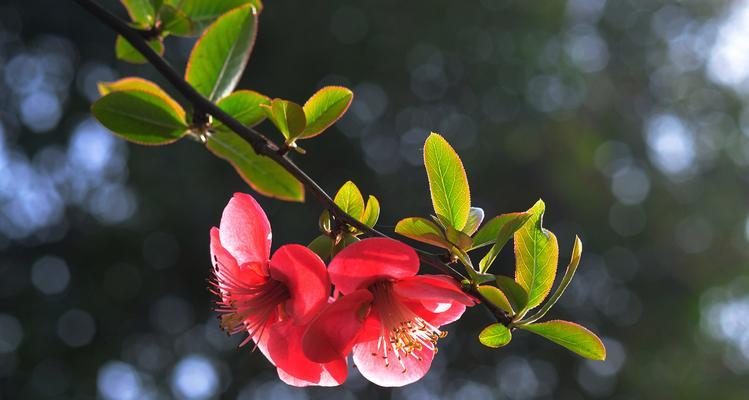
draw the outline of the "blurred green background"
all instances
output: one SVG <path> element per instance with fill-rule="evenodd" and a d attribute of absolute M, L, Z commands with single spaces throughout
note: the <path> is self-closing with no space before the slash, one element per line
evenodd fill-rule
<path fill-rule="evenodd" d="M 566 1 L 316 1 L 266 0 L 256 47 L 240 87 L 301 102 L 323 84 L 343 84 L 355 90 L 355 100 L 345 119 L 324 135 L 305 144 L 308 154 L 294 159 L 331 193 L 349 178 L 382 201 L 381 230 L 388 232 L 401 217 L 429 214 L 430 204 L 420 148 L 430 130 L 442 133 L 456 148 L 467 167 L 474 205 L 484 208 L 488 216 L 527 209 L 541 196 L 547 203 L 546 225 L 559 236 L 562 263 L 566 263 L 576 232 L 584 242 L 583 261 L 574 282 L 550 316 L 581 322 L 601 335 L 609 350 L 606 362 L 591 362 L 521 331 L 507 348 L 483 349 L 475 337 L 489 319 L 479 308 L 452 325 L 430 372 L 421 382 L 399 389 L 379 389 L 353 372 L 344 387 L 333 389 L 294 389 L 281 383 L 265 358 L 219 331 L 206 283 L 210 270 L 208 235 L 233 191 L 251 191 L 228 165 L 189 140 L 159 148 L 130 145 L 104 131 L 88 113 L 98 82 L 135 74 L 163 83 L 151 67 L 128 65 L 113 59 L 114 34 L 69 0 L 5 0 L 0 3 L 0 399 L 110 399 L 307 398 L 483 399 L 684 398 L 744 399 L 749 396 L 749 280 L 747 265 L 749 230 L 749 1 L 570 0 Z M 273 226 L 274 246 L 290 242 L 306 243 L 315 236 L 319 205 L 283 203 L 262 198 Z M 182 69 L 193 40 L 169 39 L 167 57 Z M 496 272 L 513 273 L 511 252 L 504 252 Z M 123 16 L 121 5 L 111 0 L 101 3 Z M 259 129 L 273 134 L 267 121 Z"/>

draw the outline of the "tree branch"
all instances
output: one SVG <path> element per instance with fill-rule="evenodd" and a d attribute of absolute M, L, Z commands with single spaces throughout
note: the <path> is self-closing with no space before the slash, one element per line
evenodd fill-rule
<path fill-rule="evenodd" d="M 257 153 L 272 159 L 302 183 L 306 190 L 313 195 L 334 218 L 371 236 L 388 237 L 388 236 L 364 224 L 343 211 L 319 185 L 284 154 L 277 145 L 255 129 L 245 126 L 222 110 L 192 87 L 168 62 L 148 45 L 141 32 L 111 13 L 92 0 L 73 0 L 91 14 L 96 17 L 125 39 L 148 60 L 151 65 L 192 105 L 193 109 L 209 114 L 246 139 Z M 467 277 L 451 266 L 444 263 L 436 256 L 416 249 L 422 262 L 462 282 Z M 487 301 L 478 291 L 475 286 L 466 287 L 466 292 L 482 300 L 482 303 L 500 323 L 507 325 L 511 323 L 511 319 L 506 312 Z"/>

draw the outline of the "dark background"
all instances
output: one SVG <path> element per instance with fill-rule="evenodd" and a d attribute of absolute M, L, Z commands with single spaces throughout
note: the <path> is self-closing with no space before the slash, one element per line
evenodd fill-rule
<path fill-rule="evenodd" d="M 251 191 L 228 165 L 191 140 L 160 148 L 130 145 L 104 131 L 88 113 L 98 82 L 135 74 L 163 83 L 151 67 L 126 65 L 113 59 L 114 34 L 69 0 L 0 1 L 0 398 L 202 399 L 207 398 L 492 398 L 743 399 L 749 391 L 749 280 L 747 276 L 749 125 L 749 2 L 687 0 L 675 3 L 640 0 L 500 1 L 266 1 L 257 43 L 240 87 L 302 102 L 322 84 L 343 84 L 355 90 L 355 100 L 345 119 L 320 138 L 305 143 L 308 154 L 294 159 L 331 193 L 349 178 L 383 203 L 379 229 L 389 232 L 400 217 L 429 214 L 430 204 L 420 148 L 430 129 L 441 133 L 455 146 L 467 168 L 474 203 L 491 215 L 527 209 L 541 196 L 547 203 L 546 225 L 559 236 L 561 264 L 567 262 L 576 232 L 584 242 L 583 261 L 575 280 L 550 317 L 579 321 L 600 334 L 609 349 L 607 362 L 591 362 L 521 331 L 505 349 L 491 350 L 481 347 L 475 336 L 490 319 L 478 308 L 453 325 L 428 376 L 414 385 L 394 390 L 377 388 L 354 373 L 340 389 L 296 389 L 285 386 L 262 356 L 219 332 L 206 282 L 209 274 L 208 234 L 233 191 Z M 320 205 L 284 203 L 261 198 L 273 226 L 274 245 L 313 239 Z M 174 65 L 183 68 L 192 40 L 169 38 L 167 55 Z M 496 272 L 513 273 L 512 253 L 503 253 Z M 107 8 L 125 14 L 115 1 L 105 1 Z M 267 121 L 260 130 L 273 134 Z"/>

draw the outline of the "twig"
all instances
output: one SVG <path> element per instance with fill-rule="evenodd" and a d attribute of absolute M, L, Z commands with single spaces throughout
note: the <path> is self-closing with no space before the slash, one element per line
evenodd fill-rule
<path fill-rule="evenodd" d="M 194 109 L 211 115 L 248 141 L 256 153 L 271 158 L 302 183 L 306 190 L 313 195 L 334 218 L 371 236 L 388 237 L 388 236 L 364 224 L 343 211 L 319 185 L 285 155 L 283 151 L 279 151 L 280 147 L 256 130 L 245 126 L 222 110 L 192 87 L 167 61 L 149 46 L 140 31 L 130 26 L 92 0 L 73 0 L 124 38 L 145 57 L 152 66 L 191 104 Z M 452 266 L 444 263 L 436 256 L 416 249 L 420 260 L 445 274 L 449 275 L 460 282 L 467 278 Z M 474 286 L 466 287 L 466 292 L 482 300 L 482 303 L 498 321 L 508 326 L 512 319 L 501 309 L 486 301 Z"/>

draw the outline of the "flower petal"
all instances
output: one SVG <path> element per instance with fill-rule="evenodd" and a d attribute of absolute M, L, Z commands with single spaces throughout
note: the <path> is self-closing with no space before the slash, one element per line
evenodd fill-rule
<path fill-rule="evenodd" d="M 318 362 L 328 362 L 340 358 L 345 358 L 350 351 L 366 320 L 367 307 L 372 300 L 372 294 L 367 290 L 362 289 L 339 298 L 333 303 L 327 306 L 308 327 L 303 339 L 303 349 L 307 357 Z"/>
<path fill-rule="evenodd" d="M 403 367 L 391 351 L 389 354 L 389 365 L 387 367 L 382 355 L 382 349 L 378 350 L 378 340 L 370 341 L 356 344 L 353 348 L 353 359 L 357 368 L 366 379 L 380 386 L 391 387 L 397 387 L 406 385 L 414 382 L 425 376 L 431 365 L 434 356 L 434 352 L 426 348 L 414 352 L 412 356 L 402 356 Z M 420 360 L 415 357 L 413 356 L 418 356 Z"/>
<path fill-rule="evenodd" d="M 313 252 L 304 246 L 293 244 L 281 246 L 272 256 L 269 267 L 270 274 L 273 279 L 280 281 L 286 285 L 292 297 L 286 302 L 286 312 L 294 319 L 296 324 L 307 324 L 327 302 L 330 291 L 330 283 L 324 262 Z"/>
<path fill-rule="evenodd" d="M 234 257 L 222 246 L 220 239 L 220 233 L 218 228 L 213 227 L 210 232 L 211 240 L 210 246 L 211 254 L 214 265 L 214 273 L 217 279 L 217 282 L 221 289 L 226 289 L 225 284 L 228 282 L 239 282 L 250 285 L 261 284 L 267 280 L 267 273 L 264 269 L 262 264 L 255 263 L 245 264 L 240 267 Z"/>
<path fill-rule="evenodd" d="M 264 334 L 258 346 L 265 355 L 278 368 L 279 376 L 286 383 L 296 386 L 307 386 L 311 385 L 332 386 L 339 385 L 345 381 L 348 371 L 346 361 L 343 357 L 327 363 L 319 363 L 312 361 L 305 356 L 302 350 L 302 336 L 307 327 L 293 324 L 291 320 L 276 323 L 268 327 L 268 331 Z"/>
<path fill-rule="evenodd" d="M 351 244 L 335 256 L 331 262 L 328 269 L 332 283 L 345 295 L 359 289 L 365 288 L 376 281 L 388 279 L 400 279 L 412 276 L 418 272 L 419 260 L 415 251 L 410 247 L 393 239 L 381 238 L 370 238 Z"/>
<path fill-rule="evenodd" d="M 236 259 L 239 264 L 264 262 L 269 259 L 271 243 L 271 229 L 270 224 L 264 211 L 251 195 L 236 192 L 223 211 L 220 227 L 220 240 L 224 248 Z"/>
<path fill-rule="evenodd" d="M 394 283 L 394 291 L 398 296 L 410 299 L 416 299 L 424 301 L 445 303 L 450 302 L 456 302 L 467 306 L 471 306 L 475 304 L 475 300 L 470 296 L 463 292 L 456 281 L 448 276 L 444 275 L 421 275 L 406 278 Z"/>
<path fill-rule="evenodd" d="M 422 301 L 411 300 L 403 302 L 408 308 L 420 317 L 436 327 L 439 327 L 453 322 L 459 319 L 466 310 L 466 306 L 462 304 L 453 302 L 445 303 L 434 301 Z"/>

